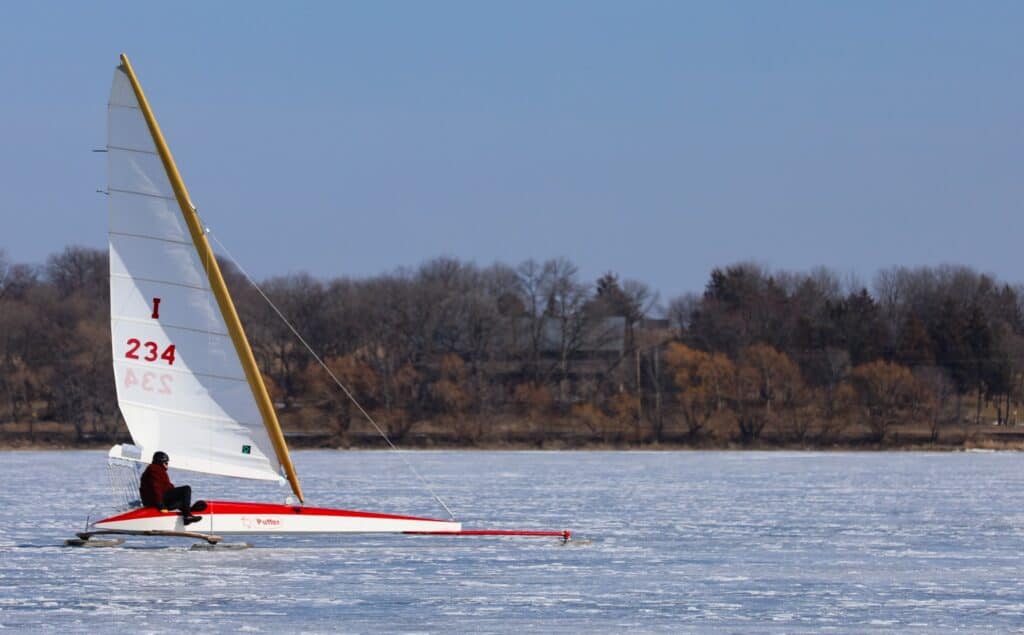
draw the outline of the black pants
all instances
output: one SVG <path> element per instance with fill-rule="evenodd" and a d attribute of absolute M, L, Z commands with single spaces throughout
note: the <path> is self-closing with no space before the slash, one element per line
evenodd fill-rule
<path fill-rule="evenodd" d="M 189 515 L 191 507 L 191 489 L 189 485 L 176 487 L 166 493 L 163 500 L 163 508 L 170 510 L 179 510 L 185 515 Z"/>

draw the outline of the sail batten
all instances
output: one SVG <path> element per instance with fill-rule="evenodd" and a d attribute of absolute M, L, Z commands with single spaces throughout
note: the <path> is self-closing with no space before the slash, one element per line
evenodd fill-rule
<path fill-rule="evenodd" d="M 199 415 L 191 411 L 188 412 L 176 410 L 172 408 L 162 408 L 156 407 L 147 402 L 136 402 L 126 398 L 122 403 L 127 405 L 139 407 L 154 411 L 159 411 L 178 416 L 186 416 L 194 419 L 225 423 L 236 425 L 243 427 L 249 427 L 255 425 L 261 425 L 260 421 L 252 421 L 248 422 L 240 421 L 228 416 L 203 415 Z"/>
<path fill-rule="evenodd" d="M 219 337 L 229 337 L 228 333 L 224 332 L 208 330 L 200 328 L 191 327 L 172 324 L 165 324 L 162 328 L 169 330 L 176 330 L 185 331 Z M 124 317 L 122 315 L 121 319 L 126 322 L 135 322 L 141 324 L 146 324 L 146 321 L 136 318 Z"/>
<path fill-rule="evenodd" d="M 150 193 L 141 191 L 134 191 L 110 187 L 107 192 L 122 194 L 147 197 L 161 199 L 169 201 L 176 201 L 175 197 Z"/>
<path fill-rule="evenodd" d="M 114 367 L 119 404 L 135 443 L 148 452 L 162 450 L 171 454 L 173 467 L 246 478 L 279 479 L 283 471 L 300 501 L 303 496 L 272 405 L 222 277 L 187 192 L 127 58 L 122 55 L 122 64 L 115 72 L 108 108 L 109 233 L 111 284 L 111 327 Z"/>
<path fill-rule="evenodd" d="M 159 156 L 157 152 L 149 150 L 117 146 L 107 146 L 108 150 L 112 149 L 143 154 L 155 155 Z"/>
<path fill-rule="evenodd" d="M 230 376 L 199 372 L 193 369 L 183 370 L 174 370 L 168 369 L 163 371 L 165 373 L 183 375 L 188 375 L 217 380 L 247 383 L 247 379 L 242 376 Z M 142 370 L 148 370 L 150 367 L 142 363 L 119 360 L 118 363 L 127 368 L 136 368 Z"/>

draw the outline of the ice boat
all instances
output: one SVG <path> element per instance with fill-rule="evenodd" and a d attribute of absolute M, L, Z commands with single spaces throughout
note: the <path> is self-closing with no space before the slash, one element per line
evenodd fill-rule
<path fill-rule="evenodd" d="M 115 72 L 108 105 L 108 182 L 111 325 L 114 369 L 118 402 L 134 444 L 112 447 L 108 461 L 120 469 L 124 504 L 120 513 L 91 522 L 80 536 L 84 541 L 98 534 L 180 535 L 210 539 L 214 534 L 263 534 L 376 532 L 442 535 L 525 535 L 569 537 L 569 531 L 466 530 L 455 520 L 305 506 L 303 492 L 272 402 L 202 224 L 128 58 L 124 54 Z M 222 501 L 208 501 L 200 522 L 185 527 L 179 513 L 142 506 L 136 498 L 138 472 L 157 449 L 170 454 L 173 468 L 229 477 L 287 482 L 294 498 L 286 504 Z"/>

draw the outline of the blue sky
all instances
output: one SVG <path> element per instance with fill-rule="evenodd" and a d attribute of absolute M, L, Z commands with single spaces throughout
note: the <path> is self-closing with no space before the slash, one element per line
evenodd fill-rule
<path fill-rule="evenodd" d="M 1024 236 L 1024 2 L 814 2 L 687 3 L 683 2 L 349 3 L 38 3 L 5 3 L 0 10 L 0 184 L 0 246 L 16 262 L 38 262 L 69 244 L 105 246 L 104 158 L 89 151 L 105 143 L 105 103 L 118 53 L 129 53 L 200 212 L 241 263 L 258 277 L 304 271 L 320 276 L 378 274 L 444 254 L 485 264 L 565 256 L 576 263 L 587 280 L 609 270 L 646 282 L 667 298 L 702 289 L 711 268 L 743 260 L 798 271 L 821 264 L 869 281 L 878 269 L 894 265 L 966 264 L 1013 282 L 1023 281 L 1021 247 Z"/>

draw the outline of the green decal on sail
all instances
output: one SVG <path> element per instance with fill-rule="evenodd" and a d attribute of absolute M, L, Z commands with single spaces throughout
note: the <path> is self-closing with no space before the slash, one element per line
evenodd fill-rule
<path fill-rule="evenodd" d="M 243 445 L 242 448 L 242 454 L 247 454 L 245 455 L 251 454 L 251 446 L 249 445 Z"/>

